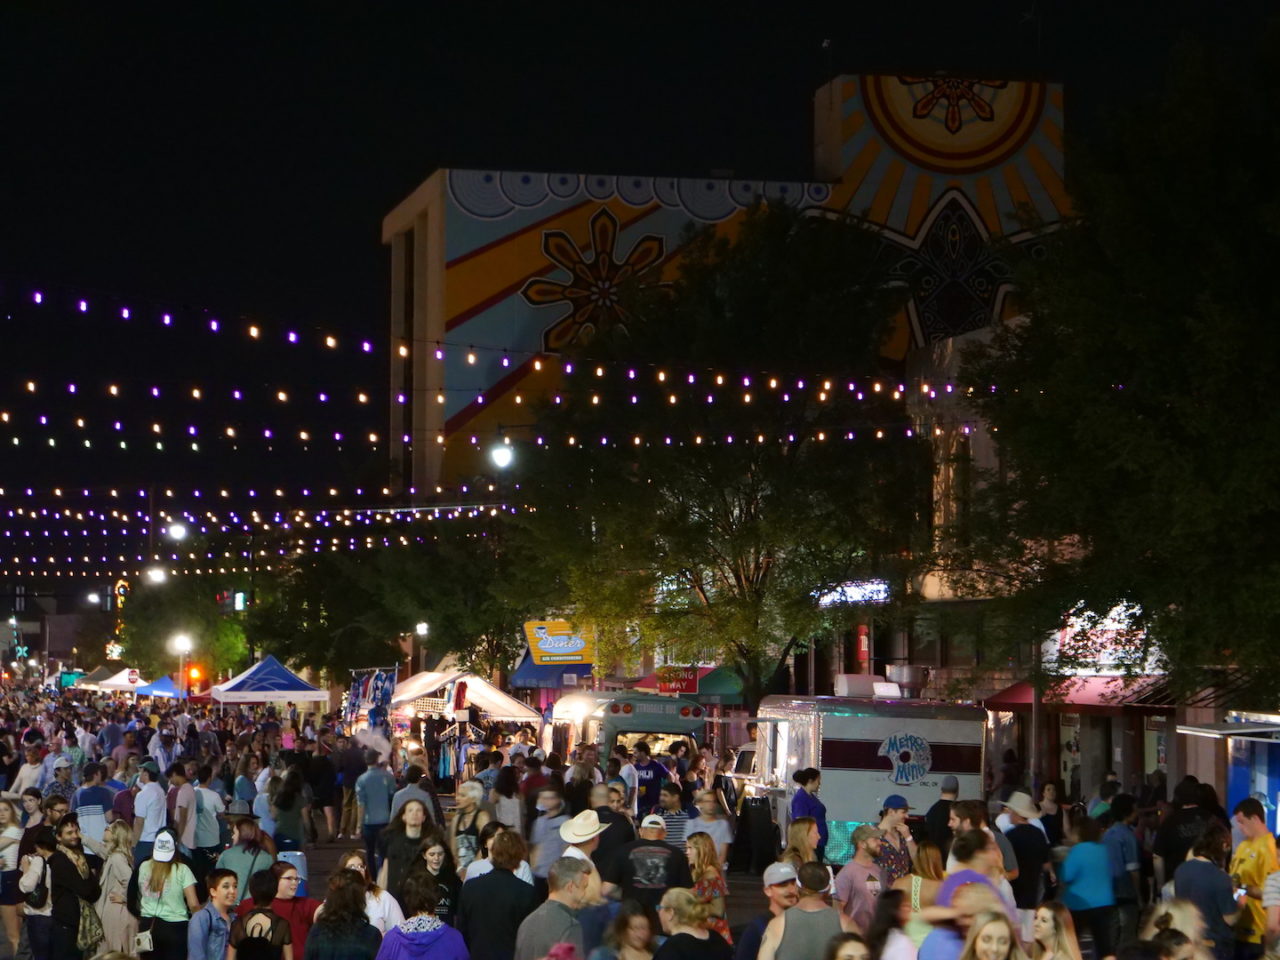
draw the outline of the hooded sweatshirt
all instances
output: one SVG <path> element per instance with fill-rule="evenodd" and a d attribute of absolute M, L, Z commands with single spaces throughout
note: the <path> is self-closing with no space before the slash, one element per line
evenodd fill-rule
<path fill-rule="evenodd" d="M 435 916 L 419 915 L 407 919 L 393 927 L 384 935 L 377 960 L 469 960 L 469 954 L 461 934 L 456 930 L 446 925 Z"/>

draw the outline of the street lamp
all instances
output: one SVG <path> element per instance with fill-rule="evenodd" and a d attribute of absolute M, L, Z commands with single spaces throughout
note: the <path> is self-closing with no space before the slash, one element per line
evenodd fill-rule
<path fill-rule="evenodd" d="M 179 691 L 185 700 L 186 686 L 186 658 L 190 653 L 193 647 L 193 642 L 187 634 L 178 634 L 171 639 L 171 648 L 173 652 L 178 654 L 180 659 L 179 680 Z"/>
<path fill-rule="evenodd" d="M 87 595 L 86 599 L 88 603 L 95 605 L 99 604 L 101 601 L 100 595 L 96 592 L 92 592 Z"/>
<path fill-rule="evenodd" d="M 429 632 L 429 625 L 425 622 L 418 622 L 415 627 L 415 633 L 420 638 L 425 638 Z"/>
<path fill-rule="evenodd" d="M 490 449 L 489 456 L 492 463 L 499 469 L 505 469 L 511 466 L 514 460 L 514 452 L 510 446 L 504 443 L 500 445 L 496 445 Z"/>
<path fill-rule="evenodd" d="M 155 584 L 159 584 L 165 582 L 168 576 L 167 572 L 163 568 L 157 567 L 151 567 L 146 570 L 146 577 L 149 582 Z"/>
<path fill-rule="evenodd" d="M 166 530 L 167 535 L 174 541 L 182 541 L 188 536 L 188 529 L 185 524 L 179 523 L 172 523 Z"/>

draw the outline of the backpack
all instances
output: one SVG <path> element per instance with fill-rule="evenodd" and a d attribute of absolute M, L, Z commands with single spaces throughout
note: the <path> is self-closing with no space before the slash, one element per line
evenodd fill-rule
<path fill-rule="evenodd" d="M 49 888 L 46 881 L 48 874 L 48 867 L 47 860 L 40 858 L 42 862 L 41 876 L 34 889 L 24 895 L 24 903 L 34 909 L 42 909 L 47 905 L 49 896 Z"/>

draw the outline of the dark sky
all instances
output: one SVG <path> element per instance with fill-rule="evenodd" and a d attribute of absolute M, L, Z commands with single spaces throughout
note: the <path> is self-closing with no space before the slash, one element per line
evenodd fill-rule
<path fill-rule="evenodd" d="M 0 278 L 78 286 L 134 298 L 150 297 L 375 336 L 385 328 L 386 255 L 378 236 L 381 216 L 438 165 L 695 174 L 730 168 L 742 175 L 806 175 L 810 160 L 810 95 L 830 71 L 953 69 L 983 76 L 1044 76 L 1068 83 L 1068 126 L 1086 130 L 1105 106 L 1154 89 L 1178 34 L 1247 37 L 1264 4 L 1234 0 L 1227 15 L 1203 3 L 993 1 L 984 3 L 842 3 L 837 8 L 788 4 L 491 4 L 305 3 L 71 4 L 10 1 L 0 9 Z M 492 11 L 484 16 L 458 13 L 459 6 Z"/>

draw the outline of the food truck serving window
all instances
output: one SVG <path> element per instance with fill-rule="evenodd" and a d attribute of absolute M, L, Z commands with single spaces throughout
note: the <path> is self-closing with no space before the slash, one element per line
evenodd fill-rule
<path fill-rule="evenodd" d="M 689 756 L 696 752 L 698 746 L 691 737 L 675 733 L 640 732 L 628 731 L 618 733 L 616 744 L 625 745 L 630 752 L 637 742 L 644 741 L 649 745 L 652 758 L 659 759 L 668 753 L 672 744 L 676 742 L 683 742 L 689 747 Z"/>

